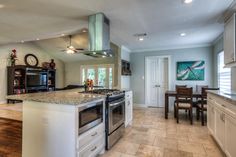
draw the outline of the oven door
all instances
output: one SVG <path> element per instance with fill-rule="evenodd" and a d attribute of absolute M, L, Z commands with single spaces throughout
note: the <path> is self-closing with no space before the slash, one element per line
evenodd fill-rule
<path fill-rule="evenodd" d="M 92 103 L 79 108 L 79 134 L 81 134 L 97 125 L 103 122 L 103 101 L 99 101 L 101 102 Z"/>
<path fill-rule="evenodd" d="M 112 102 L 111 102 L 107 105 L 109 105 L 109 134 L 110 134 L 123 124 L 125 120 L 125 99 L 123 98 L 116 101 Z"/>

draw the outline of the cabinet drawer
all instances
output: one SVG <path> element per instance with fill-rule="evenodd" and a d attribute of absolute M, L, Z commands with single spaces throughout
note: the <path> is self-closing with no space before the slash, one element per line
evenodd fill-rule
<path fill-rule="evenodd" d="M 78 139 L 78 143 L 77 148 L 81 149 L 86 146 L 90 144 L 92 141 L 105 133 L 104 124 L 102 124 L 90 130 L 84 134 L 81 135 Z"/>
<path fill-rule="evenodd" d="M 235 118 L 236 118 L 236 106 L 231 104 L 224 100 L 222 100 L 216 99 L 215 103 L 216 107 L 220 109 L 227 114 Z"/>
<path fill-rule="evenodd" d="M 89 145 L 83 149 L 79 152 L 79 157 L 94 157 L 98 155 L 105 147 L 105 136 L 103 135 L 101 136 Z"/>
<path fill-rule="evenodd" d="M 213 107 L 216 107 L 224 112 L 229 115 L 235 118 L 236 118 L 236 106 L 232 104 L 228 101 L 223 99 L 220 97 L 214 96 L 211 94 L 208 95 L 208 99 L 207 101 L 212 104 L 215 106 Z"/>

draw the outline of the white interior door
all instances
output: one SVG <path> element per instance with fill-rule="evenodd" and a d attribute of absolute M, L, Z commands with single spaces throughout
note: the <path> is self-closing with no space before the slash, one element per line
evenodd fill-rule
<path fill-rule="evenodd" d="M 158 57 L 148 57 L 146 60 L 146 105 L 152 107 L 164 107 L 164 94 L 165 92 L 168 88 L 168 58 Z"/>

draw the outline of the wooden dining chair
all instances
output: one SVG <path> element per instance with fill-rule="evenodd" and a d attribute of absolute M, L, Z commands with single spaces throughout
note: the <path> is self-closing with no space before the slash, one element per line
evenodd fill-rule
<path fill-rule="evenodd" d="M 202 88 L 208 88 L 208 85 L 196 85 L 196 93 L 201 93 L 202 92 Z"/>
<path fill-rule="evenodd" d="M 186 88 L 188 86 L 186 85 L 177 85 L 176 84 L 175 89 L 177 93 L 177 89 L 180 88 Z M 176 118 L 176 113 L 174 113 L 174 117 Z M 184 99 L 181 101 L 185 101 L 185 97 Z M 176 101 L 176 99 L 174 102 L 175 105 Z M 187 113 L 187 110 L 184 111 Z"/>
<path fill-rule="evenodd" d="M 193 118 L 192 107 L 192 103 L 193 95 L 192 97 L 193 91 L 192 87 L 190 88 L 178 88 L 177 91 L 176 99 L 174 108 L 175 112 L 176 120 L 177 118 L 177 123 L 179 123 L 179 110 L 185 110 L 189 111 L 189 113 L 190 123 L 193 124 Z"/>
<path fill-rule="evenodd" d="M 204 111 L 207 111 L 207 90 L 219 90 L 219 88 L 202 88 L 201 95 L 201 99 L 202 100 L 198 101 L 196 113 L 197 113 L 197 120 L 199 120 L 200 114 L 201 112 L 201 118 L 202 126 L 204 126 L 204 121 L 205 123 L 204 116 Z"/>
<path fill-rule="evenodd" d="M 177 85 L 175 86 L 176 92 L 178 88 L 186 88 L 188 86 L 186 85 Z"/>
<path fill-rule="evenodd" d="M 202 94 L 200 93 L 202 93 L 202 89 L 204 88 L 208 88 L 208 85 L 196 85 L 196 93 Z M 201 100 L 201 97 L 196 97 L 195 101 L 194 99 L 193 102 L 193 108 L 196 108 L 196 114 L 198 109 L 199 100 Z M 197 114 L 197 120 L 199 120 L 199 116 Z"/>

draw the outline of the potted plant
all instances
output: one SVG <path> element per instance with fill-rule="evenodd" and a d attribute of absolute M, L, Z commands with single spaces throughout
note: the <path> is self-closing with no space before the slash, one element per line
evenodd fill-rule
<path fill-rule="evenodd" d="M 13 49 L 10 55 L 10 59 L 9 57 L 10 61 L 10 65 L 13 66 L 15 66 L 15 63 L 17 59 L 16 51 L 17 53 L 16 49 Z"/>
<path fill-rule="evenodd" d="M 84 83 L 85 92 L 86 91 L 88 91 L 93 89 L 93 80 L 87 79 Z"/>

